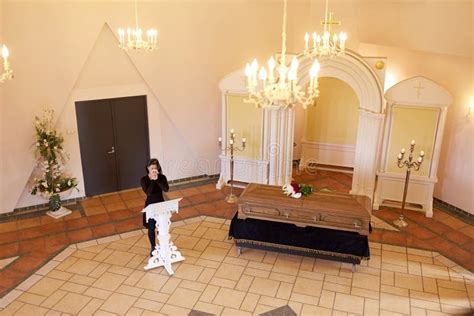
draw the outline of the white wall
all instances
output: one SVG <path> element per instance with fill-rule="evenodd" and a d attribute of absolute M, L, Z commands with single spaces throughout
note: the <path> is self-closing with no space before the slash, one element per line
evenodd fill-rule
<path fill-rule="evenodd" d="M 127 56 L 114 44 L 104 44 L 101 40 L 104 24 L 108 24 L 114 32 L 120 26 L 132 25 L 133 19 L 133 2 L 4 1 L 5 38 L 15 55 L 15 69 L 16 77 L 5 92 L 4 99 L 6 106 L 2 107 L 2 146 L 1 155 L 4 162 L 0 171 L 2 179 L 8 179 L 8 186 L 4 186 L 0 194 L 0 212 L 11 212 L 14 207 L 27 205 L 34 202 L 28 195 L 25 188 L 34 166 L 32 147 L 33 119 L 46 106 L 53 108 L 60 116 L 58 127 L 64 132 L 62 124 L 70 126 L 75 115 L 71 109 L 76 93 L 80 92 L 88 98 L 97 95 L 107 95 L 110 90 L 117 96 L 136 84 L 146 86 L 158 105 L 163 145 L 158 142 L 154 143 L 156 155 L 164 160 L 164 167 L 171 179 L 187 176 L 218 173 L 218 166 L 215 162 L 218 152 L 215 140 L 219 134 L 220 118 L 220 94 L 217 86 L 220 79 L 229 72 L 244 65 L 254 57 L 262 59 L 277 51 L 280 45 L 281 3 L 276 2 L 236 1 L 179 1 L 139 2 L 140 23 L 144 28 L 153 26 L 159 29 L 158 42 L 160 49 L 152 53 L 129 53 L 129 59 L 123 59 L 120 54 Z M 297 2 L 290 4 L 289 17 L 304 16 L 306 4 Z M 71 157 L 69 169 L 73 175 L 81 178 L 79 157 Z M 67 136 L 66 145 L 74 155 L 79 152 L 74 148 L 78 133 Z M 132 73 L 131 68 L 136 68 L 136 74 Z"/>
<path fill-rule="evenodd" d="M 0 84 L 0 171 L 3 170 L 3 159 L 4 153 L 3 155 L 4 150 L 3 139 L 3 112 L 4 104 L 3 89 L 3 84 Z M 3 40 L 4 39 L 3 34 L 3 26 L 4 22 L 3 13 L 3 1 L 0 1 L 0 45 L 4 43 Z M 0 198 L 2 197 L 3 187 L 6 180 L 2 175 L 0 172 Z M 0 214 L 1 212 L 1 207 L 0 208 Z M 1 202 L 0 205 L 1 206 Z"/>
<path fill-rule="evenodd" d="M 220 94 L 217 85 L 224 76 L 256 57 L 262 62 L 280 49 L 282 3 L 278 1 L 208 0 L 139 1 L 139 17 L 142 28 L 155 27 L 159 29 L 158 43 L 161 49 L 152 53 L 129 54 L 129 59 L 111 42 L 101 42 L 106 22 L 114 33 L 119 26 L 133 25 L 133 3 L 129 1 L 98 1 L 0 0 L 0 42 L 7 42 L 12 54 L 11 59 L 16 79 L 0 86 L 0 213 L 12 211 L 15 206 L 28 204 L 24 190 L 34 165 L 32 150 L 33 119 L 45 105 L 61 113 L 61 124 L 71 124 L 74 114 L 68 110 L 78 90 L 84 96 L 131 93 L 148 89 L 147 94 L 154 97 L 161 131 L 162 148 L 157 148 L 157 155 L 171 161 L 167 172 L 174 177 L 204 174 L 203 169 L 215 174 L 218 168 L 214 163 L 218 153 L 215 143 L 220 127 Z M 387 56 L 391 79 L 398 81 L 416 75 L 424 75 L 442 84 L 454 95 L 455 102 L 449 113 L 435 196 L 473 213 L 473 187 L 468 175 L 472 168 L 472 148 L 468 136 L 472 131 L 472 121 L 464 121 L 469 99 L 474 95 L 472 79 L 473 33 L 473 1 L 416 1 L 330 0 L 330 8 L 343 23 L 342 29 L 349 33 L 348 47 L 364 55 Z M 288 16 L 288 52 L 302 51 L 304 32 L 320 29 L 319 23 L 324 13 L 324 0 L 290 0 Z M 71 173 L 80 178 L 78 158 L 73 158 L 69 166 Z M 74 147 L 75 134 L 70 134 L 66 145 Z M 361 43 L 377 44 L 369 48 Z M 100 61 L 110 56 L 103 66 Z M 110 33 L 104 38 L 113 39 Z"/>
<path fill-rule="evenodd" d="M 434 196 L 468 212 L 474 213 L 474 151 L 474 143 L 471 138 L 474 133 L 474 119 L 467 117 L 469 103 L 474 97 L 474 58 L 422 52 L 402 48 L 368 44 L 361 44 L 359 49 L 362 54 L 387 56 L 387 65 L 386 80 L 390 81 L 387 88 L 397 82 L 419 75 L 424 76 L 440 84 L 454 97 L 454 102 L 448 109 L 438 171 L 438 182 L 435 186 Z"/>

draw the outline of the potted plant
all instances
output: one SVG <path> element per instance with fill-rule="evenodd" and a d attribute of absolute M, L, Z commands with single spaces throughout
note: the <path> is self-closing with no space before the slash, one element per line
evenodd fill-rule
<path fill-rule="evenodd" d="M 68 177 L 63 174 L 64 164 L 69 158 L 63 147 L 64 138 L 60 133 L 55 130 L 53 126 L 54 110 L 45 110 L 42 117 L 35 117 L 35 157 L 42 174 L 41 178 L 34 178 L 31 190 L 32 195 L 38 194 L 49 200 L 49 207 L 50 211 L 47 214 L 53 217 L 58 218 L 71 213 L 71 211 L 61 206 L 61 196 L 77 187 L 77 179 L 73 177 Z"/>

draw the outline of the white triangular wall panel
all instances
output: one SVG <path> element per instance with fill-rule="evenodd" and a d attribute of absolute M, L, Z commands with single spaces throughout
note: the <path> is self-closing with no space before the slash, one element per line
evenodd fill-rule
<path fill-rule="evenodd" d="M 112 31 L 105 23 L 72 90 L 62 110 L 57 113 L 57 121 L 56 128 L 63 133 L 65 140 L 65 148 L 71 156 L 67 164 L 67 173 L 78 178 L 79 183 L 78 192 L 74 191 L 68 198 L 84 196 L 84 185 L 75 110 L 75 102 L 87 100 L 143 95 L 147 95 L 147 100 L 150 146 L 150 156 L 159 158 L 162 164 L 165 173 L 169 179 L 183 178 L 195 175 L 196 169 L 196 158 L 183 135 L 178 130 L 159 103 L 157 98 L 144 80 L 127 53 L 117 47 L 117 41 Z M 32 205 L 46 203 L 44 199 L 29 194 L 29 183 L 23 190 L 22 194 L 15 207 L 17 208 Z M 34 169 L 29 181 L 37 174 Z M 163 142 L 163 134 L 167 136 Z M 139 179 L 137 179 L 137 187 L 139 187 Z"/>

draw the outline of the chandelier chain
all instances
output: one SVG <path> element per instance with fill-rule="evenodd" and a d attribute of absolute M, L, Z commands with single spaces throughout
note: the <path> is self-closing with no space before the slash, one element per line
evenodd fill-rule
<path fill-rule="evenodd" d="M 135 13 L 136 23 L 136 27 L 137 31 L 139 29 L 138 24 L 139 26 L 138 21 L 138 13 L 137 4 L 137 0 L 135 0 Z"/>
<path fill-rule="evenodd" d="M 282 57 L 281 63 L 283 64 L 285 63 L 286 45 L 286 33 L 287 15 L 287 0 L 284 0 L 283 22 L 282 31 Z"/>
<path fill-rule="evenodd" d="M 325 22 L 327 22 L 328 18 L 328 4 L 329 0 L 326 0 L 325 11 Z M 324 23 L 324 33 L 326 33 L 328 25 L 327 23 Z"/>

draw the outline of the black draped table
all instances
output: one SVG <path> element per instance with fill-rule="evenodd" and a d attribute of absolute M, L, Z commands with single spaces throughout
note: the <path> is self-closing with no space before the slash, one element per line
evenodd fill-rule
<path fill-rule="evenodd" d="M 291 254 L 314 257 L 345 262 L 353 264 L 353 271 L 355 271 L 355 264 L 360 264 L 361 260 L 370 258 L 370 254 L 367 236 L 361 235 L 355 232 L 313 227 L 309 226 L 305 227 L 298 227 L 293 224 L 253 219 L 239 219 L 236 214 L 231 222 L 229 233 L 229 237 L 234 239 L 239 253 L 241 248 L 250 248 L 275 251 Z"/>

